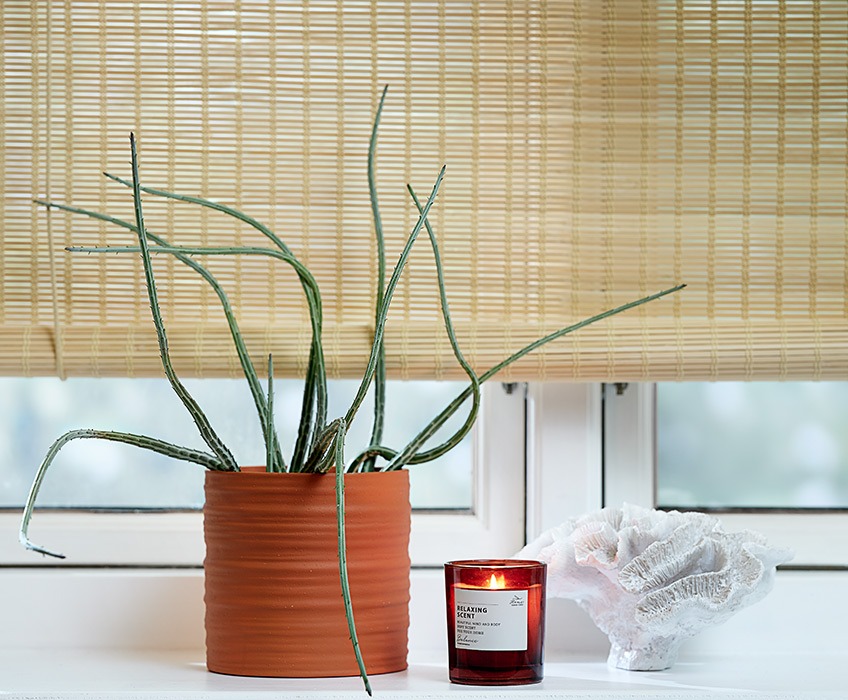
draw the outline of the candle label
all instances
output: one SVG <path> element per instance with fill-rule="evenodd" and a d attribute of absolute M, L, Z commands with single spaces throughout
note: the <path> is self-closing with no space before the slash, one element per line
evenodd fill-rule
<path fill-rule="evenodd" d="M 455 646 L 459 649 L 469 649 L 483 651 L 527 651 L 528 605 L 528 590 L 491 590 L 467 589 L 456 587 L 455 592 Z"/>

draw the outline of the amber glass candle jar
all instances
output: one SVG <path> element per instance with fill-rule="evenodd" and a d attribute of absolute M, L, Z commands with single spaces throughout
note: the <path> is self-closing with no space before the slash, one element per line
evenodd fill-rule
<path fill-rule="evenodd" d="M 449 665 L 450 681 L 457 683 L 475 685 L 512 685 L 538 683 L 543 679 L 543 663 L 546 565 L 540 562 L 525 560 L 464 560 L 445 563 Z"/>

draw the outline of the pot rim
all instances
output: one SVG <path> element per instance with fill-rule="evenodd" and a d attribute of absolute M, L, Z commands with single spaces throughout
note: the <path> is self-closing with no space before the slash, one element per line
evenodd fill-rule
<path fill-rule="evenodd" d="M 258 465 L 242 466 L 239 471 L 207 470 L 206 473 L 207 477 L 214 476 L 215 478 L 227 475 L 243 475 L 253 477 L 259 477 L 265 475 L 280 477 L 306 477 L 310 478 L 321 477 L 330 477 L 335 479 L 336 474 L 334 469 L 328 472 L 267 472 L 265 466 Z M 346 480 L 352 477 L 365 477 L 377 475 L 382 475 L 386 477 L 393 475 L 404 475 L 408 476 L 409 472 L 405 469 L 400 469 L 391 471 L 381 470 L 367 472 L 357 472 L 345 473 L 344 477 Z"/>

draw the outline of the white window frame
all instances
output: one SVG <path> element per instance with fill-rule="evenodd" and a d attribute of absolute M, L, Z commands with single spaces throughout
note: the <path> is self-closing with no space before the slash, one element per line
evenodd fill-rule
<path fill-rule="evenodd" d="M 7 513 L 0 518 L 1 532 L 10 534 L 0 540 L 0 602 L 0 612 L 6 614 L 0 648 L 99 648 L 122 649 L 151 648 L 203 648 L 203 572 L 198 568 L 174 569 L 183 559 L 180 552 L 197 552 L 200 546 L 200 514 L 146 514 L 142 516 L 95 513 L 69 519 L 70 514 L 40 513 L 34 519 L 33 536 L 42 543 L 65 548 L 67 563 L 81 568 L 39 568 L 33 564 L 57 564 L 22 550 L 16 538 L 19 515 Z M 474 454 L 479 466 L 473 486 L 477 505 L 473 513 L 415 513 L 412 547 L 424 558 L 414 563 L 411 575 L 410 654 L 446 654 L 443 611 L 444 587 L 443 563 L 449 559 L 512 556 L 530 538 L 572 516 L 601 507 L 601 392 L 598 384 L 542 383 L 515 386 L 510 394 L 497 383 L 486 384 Z M 550 631 L 549 642 L 564 644 L 564 633 L 580 630 L 572 644 L 585 651 L 584 641 L 603 647 L 604 639 L 578 609 L 551 604 L 551 611 L 568 615 L 568 625 Z M 165 562 L 145 567 L 115 565 L 130 548 L 147 552 L 148 561 Z M 81 555 L 105 565 L 95 569 Z"/>
<path fill-rule="evenodd" d="M 483 387 L 480 415 L 474 430 L 472 496 L 472 508 L 467 511 L 415 511 L 412 517 L 411 556 L 414 566 L 439 566 L 449 559 L 508 556 L 520 549 L 524 540 L 525 399 L 523 391 L 506 392 L 500 384 L 494 383 Z M 68 556 L 65 560 L 46 559 L 23 549 L 17 541 L 20 512 L 0 512 L 0 564 L 23 566 L 54 565 L 83 566 L 201 566 L 204 554 L 201 512 L 169 512 L 129 513 L 86 511 L 55 511 L 35 512 L 30 532 L 32 540 Z"/>
<path fill-rule="evenodd" d="M 615 385 L 606 385 L 604 400 L 604 504 L 614 506 L 626 502 L 647 507 L 656 507 L 656 385 L 652 383 L 630 383 L 619 393 Z M 789 566 L 793 568 L 824 568 L 848 566 L 848 513 L 819 512 L 752 512 L 716 512 L 726 530 L 733 531 L 749 529 L 762 532 L 772 544 L 791 548 L 796 554 Z"/>
<path fill-rule="evenodd" d="M 19 568 L 0 555 L 0 609 L 4 622 L 0 649 L 36 648 L 41 649 L 203 649 L 203 572 L 198 568 Z M 526 532 L 527 539 L 569 518 L 602 507 L 605 489 L 609 500 L 620 486 L 608 476 L 605 485 L 601 479 L 602 396 L 599 384 L 537 383 L 527 387 Z M 752 648 L 788 653 L 797 647 L 828 654 L 845 635 L 837 612 L 843 609 L 846 571 L 781 571 L 774 591 L 765 601 L 687 645 L 704 654 L 745 654 Z M 424 568 L 414 567 L 411 576 L 410 659 L 444 658 L 446 653 L 443 562 L 453 556 L 439 549 L 437 564 Z M 607 640 L 572 601 L 549 600 L 548 655 L 575 653 L 603 661 L 608 650 Z M 649 453 L 644 425 L 651 412 L 643 410 L 627 413 L 620 404 L 615 406 L 635 425 L 628 432 L 632 444 Z M 481 425 L 491 430 L 513 431 L 512 419 L 493 419 L 484 412 Z M 505 404 L 523 407 L 526 393 L 521 389 L 506 396 L 499 386 L 491 385 Z M 492 502 L 486 519 L 478 515 L 470 530 L 484 529 L 485 522 L 501 521 L 497 504 Z M 161 550 L 172 546 L 159 529 L 150 539 Z M 489 462 L 494 470 L 514 459 L 495 452 Z M 638 471 L 628 469 L 622 478 L 644 488 Z M 628 392 L 623 395 L 638 407 L 645 394 Z M 777 618 L 793 635 L 774 633 Z M 117 533 L 115 546 L 125 546 L 127 534 Z M 499 554 L 514 553 L 514 544 L 502 545 Z M 487 556 L 472 544 L 470 556 Z M 495 472 L 490 472 L 490 485 L 498 481 Z M 16 540 L 10 544 L 12 552 L 19 553 Z M 517 501 L 514 492 L 507 502 L 512 505 Z M 83 542 L 73 535 L 76 547 Z"/>
<path fill-rule="evenodd" d="M 568 519 L 600 508 L 602 503 L 602 414 L 601 385 L 594 383 L 551 382 L 534 382 L 528 386 L 527 418 L 528 424 L 527 455 L 527 501 L 526 540 L 530 541 L 546 530 Z"/>
<path fill-rule="evenodd" d="M 469 511 L 418 511 L 414 513 L 411 551 L 414 567 L 437 567 L 449 559 L 489 556 L 509 556 L 542 531 L 570 517 L 602 507 L 626 502 L 655 507 L 655 384 L 630 383 L 621 395 L 609 384 L 604 392 L 599 384 L 537 382 L 508 393 L 497 383 L 486 385 L 474 442 L 473 508 Z M 33 517 L 32 539 L 69 555 L 62 563 L 24 551 L 16 539 L 19 512 L 0 512 L 0 564 L 11 566 L 65 565 L 78 566 L 201 566 L 203 557 L 202 516 L 198 513 L 114 513 L 42 512 Z M 848 565 L 848 513 L 723 513 L 719 516 L 727 530 L 756 529 L 773 541 L 796 551 L 793 567 L 844 567 Z"/>

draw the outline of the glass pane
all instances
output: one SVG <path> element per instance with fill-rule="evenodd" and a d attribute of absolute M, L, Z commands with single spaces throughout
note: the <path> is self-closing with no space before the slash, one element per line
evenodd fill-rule
<path fill-rule="evenodd" d="M 78 428 L 97 428 L 144 434 L 191 447 L 206 449 L 186 411 L 164 379 L 71 378 L 64 382 L 54 378 L 0 378 L 0 507 L 21 507 L 38 466 L 53 441 L 66 431 Z M 70 442 L 58 456 L 45 479 L 38 502 L 40 506 L 124 508 L 198 508 L 202 506 L 203 468 L 115 442 L 87 439 Z M 240 464 L 263 464 L 265 452 L 255 408 L 244 380 L 208 379 L 184 381 Z M 384 444 L 399 449 L 466 386 L 461 382 L 393 381 L 387 384 L 387 406 Z M 410 468 L 414 508 L 471 508 L 473 439 L 470 434 L 459 446 L 438 460 Z M 287 459 L 291 453 L 300 412 L 303 381 L 279 379 L 275 384 L 275 413 L 280 441 Z M 346 459 L 350 460 L 369 443 L 373 404 L 369 395 L 354 422 L 346 443 Z M 330 381 L 330 417 L 344 414 L 359 385 L 355 380 Z M 461 425 L 468 409 L 464 406 L 429 443 L 435 445 Z"/>
<path fill-rule="evenodd" d="M 659 506 L 704 507 L 848 508 L 848 382 L 724 382 L 706 383 L 683 382 L 657 384 L 657 500 Z"/>

